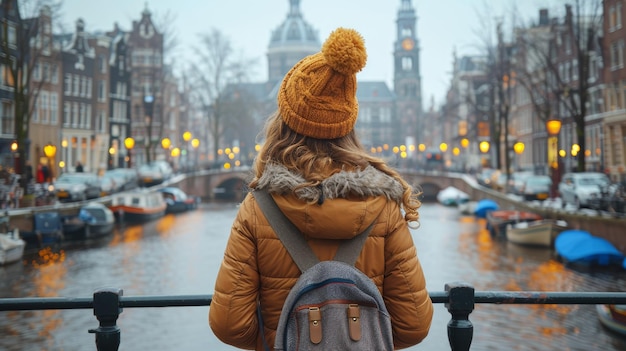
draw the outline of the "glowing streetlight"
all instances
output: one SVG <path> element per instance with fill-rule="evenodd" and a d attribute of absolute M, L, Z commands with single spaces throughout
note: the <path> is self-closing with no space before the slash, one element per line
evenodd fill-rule
<path fill-rule="evenodd" d="M 131 168 L 132 164 L 132 150 L 135 144 L 135 140 L 131 137 L 128 137 L 124 140 L 124 144 L 126 148 L 128 151 L 128 168 Z"/>
<path fill-rule="evenodd" d="M 490 145 L 488 141 L 483 141 L 479 143 L 479 148 L 482 153 L 487 153 L 489 151 L 490 147 Z"/>
<path fill-rule="evenodd" d="M 161 145 L 163 149 L 169 149 L 171 145 L 171 140 L 168 138 L 166 137 L 161 140 Z"/>

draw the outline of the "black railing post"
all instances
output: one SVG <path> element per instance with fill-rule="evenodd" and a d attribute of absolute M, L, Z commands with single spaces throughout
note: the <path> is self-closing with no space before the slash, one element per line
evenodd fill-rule
<path fill-rule="evenodd" d="M 473 311 L 475 299 L 474 294 L 474 287 L 466 283 L 460 282 L 450 283 L 445 285 L 445 290 L 449 295 L 449 300 L 445 305 L 452 317 L 448 324 L 448 338 L 452 351 L 469 351 L 473 336 L 473 326 L 469 318 L 469 314 Z"/>
<path fill-rule="evenodd" d="M 116 322 L 122 310 L 120 306 L 120 297 L 123 293 L 123 290 L 118 288 L 103 288 L 94 292 L 93 299 L 93 304 L 94 314 L 100 323 L 98 328 L 89 330 L 89 333 L 96 333 L 95 338 L 96 346 L 98 351 L 116 351 L 119 349 L 121 332 Z"/>

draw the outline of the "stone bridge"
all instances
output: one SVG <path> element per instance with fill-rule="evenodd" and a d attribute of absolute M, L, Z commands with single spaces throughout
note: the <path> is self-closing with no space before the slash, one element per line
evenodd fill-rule
<path fill-rule="evenodd" d="M 245 194 L 247 188 L 247 184 L 252 176 L 250 168 L 241 168 L 228 171 L 210 170 L 197 172 L 184 175 L 180 175 L 170 181 L 169 185 L 179 186 L 183 191 L 197 195 L 206 200 L 212 200 L 221 199 L 235 201 L 242 199 Z M 473 192 L 472 188 L 468 183 L 469 178 L 467 177 L 444 173 L 428 173 L 411 171 L 402 171 L 402 176 L 411 184 L 422 189 L 425 201 L 434 201 L 439 191 L 447 187 L 452 186 L 469 193 Z"/>

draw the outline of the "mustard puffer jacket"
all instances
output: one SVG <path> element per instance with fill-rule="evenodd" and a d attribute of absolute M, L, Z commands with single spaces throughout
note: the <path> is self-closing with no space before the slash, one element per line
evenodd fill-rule
<path fill-rule="evenodd" d="M 267 188 L 282 211 L 298 228 L 320 260 L 329 260 L 333 258 L 338 247 L 338 240 L 350 238 L 364 231 L 372 222 L 376 221 L 355 266 L 372 279 L 381 292 L 392 321 L 393 336 L 396 349 L 412 346 L 422 341 L 428 334 L 433 314 L 433 306 L 426 289 L 425 279 L 407 223 L 404 219 L 399 203 L 402 195 L 402 187 L 397 181 L 372 167 L 356 172 L 343 171 L 328 178 L 318 187 L 294 189 L 305 180 L 280 165 L 267 165 L 257 188 Z M 300 271 L 274 232 L 255 200 L 253 194 L 247 194 L 235 218 L 215 285 L 213 298 L 209 310 L 209 323 L 215 335 L 223 342 L 242 349 L 264 350 L 263 339 L 272 349 L 283 302 L 300 275 Z M 259 333 L 260 324 L 257 315 L 257 302 L 261 306 L 264 334 Z"/>

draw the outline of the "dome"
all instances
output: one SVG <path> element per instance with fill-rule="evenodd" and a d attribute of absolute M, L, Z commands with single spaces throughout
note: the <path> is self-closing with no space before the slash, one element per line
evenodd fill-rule
<path fill-rule="evenodd" d="M 300 10 L 300 0 L 290 0 L 290 10 L 286 20 L 273 31 L 272 34 L 269 46 L 270 50 L 274 48 L 300 46 L 310 46 L 313 51 L 318 51 L 321 45 L 320 44 L 317 31 L 309 24 L 304 20 Z"/>

